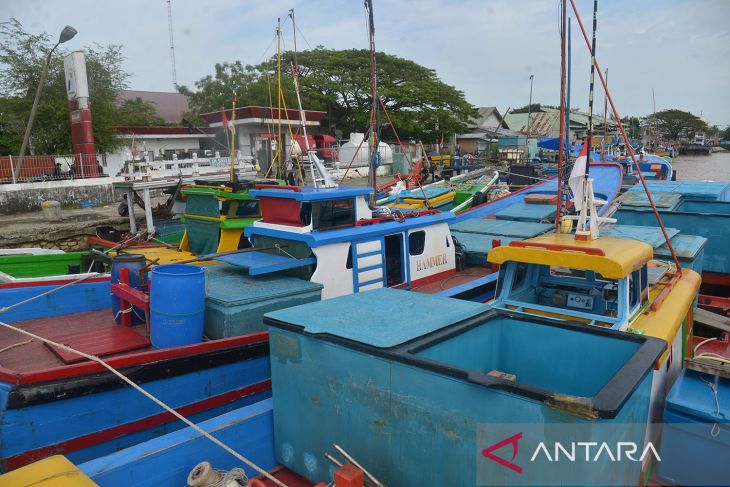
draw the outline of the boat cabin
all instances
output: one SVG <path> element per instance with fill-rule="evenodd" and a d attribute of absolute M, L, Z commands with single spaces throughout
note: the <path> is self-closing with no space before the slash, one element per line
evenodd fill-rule
<path fill-rule="evenodd" d="M 624 330 L 649 303 L 650 272 L 648 265 L 652 257 L 652 247 L 642 242 L 605 238 L 589 241 L 577 241 L 570 235 L 550 235 L 522 241 L 515 241 L 492 250 L 488 257 L 491 262 L 501 265 L 494 306 L 526 313 L 563 317 L 617 330 Z M 652 269 L 651 278 L 656 279 L 656 274 Z"/>
<path fill-rule="evenodd" d="M 373 210 L 367 204 L 372 188 L 355 187 L 323 188 L 260 185 L 249 193 L 260 201 L 261 219 L 245 229 L 245 234 L 252 242 L 253 246 L 264 250 L 221 257 L 221 261 L 247 268 L 250 276 L 280 271 L 324 285 L 322 299 L 384 287 L 411 288 L 456 273 L 454 244 L 447 224 L 455 217 L 449 212 L 428 211 L 405 213 L 380 208 Z"/>

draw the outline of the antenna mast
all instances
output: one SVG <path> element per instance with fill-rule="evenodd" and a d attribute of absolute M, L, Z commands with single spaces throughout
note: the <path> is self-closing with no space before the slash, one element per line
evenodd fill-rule
<path fill-rule="evenodd" d="M 171 0 L 167 0 L 168 24 L 169 33 L 170 49 L 171 63 L 173 86 L 174 84 L 174 90 L 177 91 L 178 87 L 176 75 L 176 68 L 174 46 L 172 14 Z"/>

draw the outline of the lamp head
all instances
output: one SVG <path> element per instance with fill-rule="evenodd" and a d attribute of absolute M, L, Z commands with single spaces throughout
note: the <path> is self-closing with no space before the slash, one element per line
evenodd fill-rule
<path fill-rule="evenodd" d="M 64 43 L 71 39 L 77 34 L 77 30 L 76 29 L 72 27 L 67 25 L 68 26 L 65 26 L 61 33 L 59 37 L 59 44 Z"/>

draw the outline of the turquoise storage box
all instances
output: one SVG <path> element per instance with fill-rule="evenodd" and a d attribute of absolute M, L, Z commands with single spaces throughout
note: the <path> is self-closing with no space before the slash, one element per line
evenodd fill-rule
<path fill-rule="evenodd" d="M 730 485 L 730 472 L 727 465 L 730 458 L 730 379 L 685 369 L 678 378 L 667 397 L 664 414 L 664 423 L 660 453 L 663 461 L 659 464 L 659 476 L 665 485 L 698 485 L 711 486 Z"/>
<path fill-rule="evenodd" d="M 205 334 L 208 338 L 216 339 L 264 331 L 263 319 L 264 313 L 315 301 L 320 301 L 321 297 L 322 285 L 297 278 L 274 274 L 255 276 L 248 276 L 242 269 L 226 264 L 207 266 L 208 277 L 207 294 L 205 308 Z"/>
<path fill-rule="evenodd" d="M 641 462 L 617 466 L 605 458 L 589 464 L 553 464 L 542 458 L 530 464 L 530 452 L 542 439 L 559 437 L 562 426 L 592 441 L 644 443 L 654 363 L 667 347 L 663 341 L 654 338 L 499 311 L 482 304 L 389 289 L 381 289 L 268 313 L 264 323 L 269 324 L 276 460 L 313 481 L 329 481 L 333 470 L 323 455 L 337 442 L 380 480 L 390 486 L 507 485 L 637 485 Z M 486 457 L 484 452 L 519 432 L 519 452 L 494 452 L 504 462 L 520 465 L 520 473 Z"/>

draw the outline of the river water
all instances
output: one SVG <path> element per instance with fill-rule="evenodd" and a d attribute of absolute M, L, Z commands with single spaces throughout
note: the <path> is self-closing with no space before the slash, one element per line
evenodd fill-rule
<path fill-rule="evenodd" d="M 730 182 L 730 151 L 723 151 L 721 152 L 714 152 L 708 156 L 706 155 L 684 155 L 674 158 L 672 162 L 672 168 L 677 171 L 677 180 L 706 180 Z"/>

